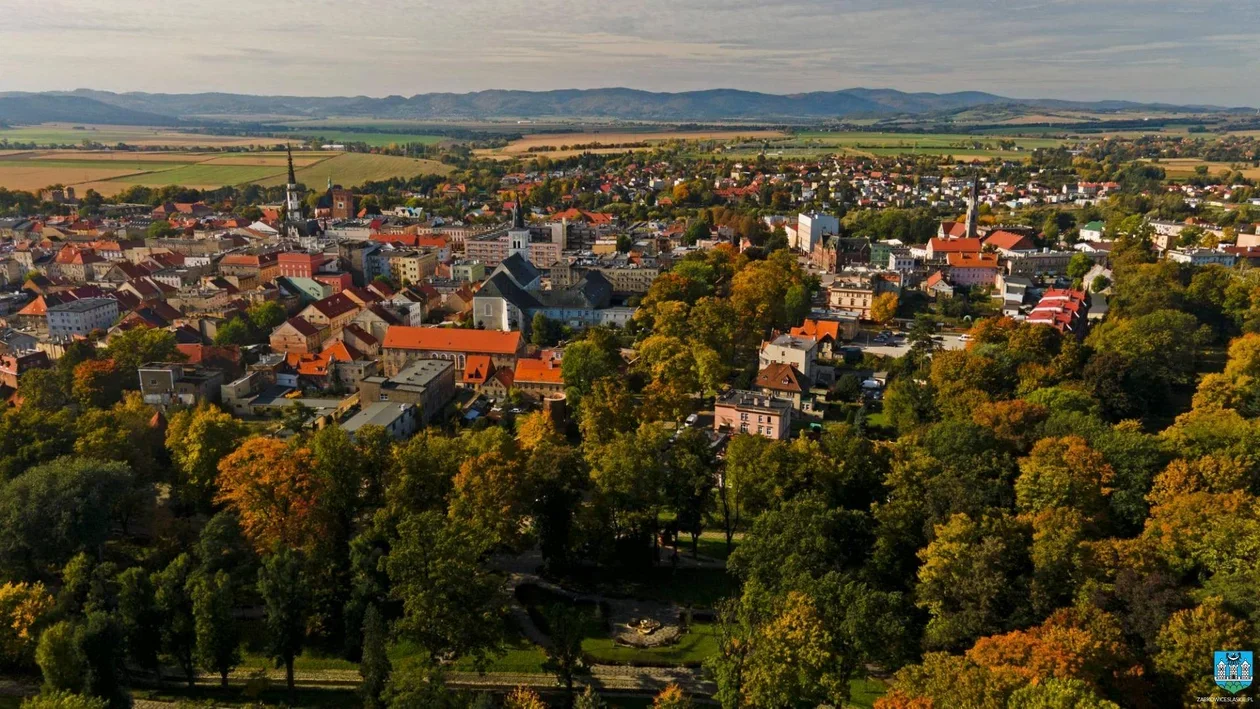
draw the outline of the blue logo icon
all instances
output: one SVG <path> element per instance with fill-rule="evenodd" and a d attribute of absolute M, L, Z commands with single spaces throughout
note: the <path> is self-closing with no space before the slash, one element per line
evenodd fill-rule
<path fill-rule="evenodd" d="M 1250 686 L 1252 682 L 1254 671 L 1253 655 L 1252 651 L 1244 651 L 1228 650 L 1214 652 L 1214 676 L 1216 684 L 1231 693 L 1236 693 Z"/>

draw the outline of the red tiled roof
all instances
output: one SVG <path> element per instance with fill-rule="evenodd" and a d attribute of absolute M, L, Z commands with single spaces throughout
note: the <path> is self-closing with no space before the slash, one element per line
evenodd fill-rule
<path fill-rule="evenodd" d="M 471 384 L 481 384 L 487 381 L 493 372 L 493 365 L 491 359 L 488 355 L 471 355 L 466 358 L 466 365 L 463 374 L 463 382 Z"/>
<path fill-rule="evenodd" d="M 506 332 L 452 328 L 392 326 L 387 329 L 384 345 L 386 349 L 403 349 L 509 355 L 515 354 L 520 350 L 521 336 L 519 332 Z"/>
<path fill-rule="evenodd" d="M 949 266 L 953 268 L 990 268 L 994 269 L 998 268 L 998 255 L 991 254 L 949 253 L 947 256 Z"/>
<path fill-rule="evenodd" d="M 520 359 L 517 363 L 514 378 L 516 382 L 564 384 L 564 380 L 561 365 L 553 360 L 527 359 Z"/>
<path fill-rule="evenodd" d="M 1034 244 L 1027 236 L 1004 230 L 998 230 L 991 233 L 985 238 L 984 243 L 987 246 L 992 246 L 999 249 L 1016 250 L 1025 250 L 1033 248 Z"/>
<path fill-rule="evenodd" d="M 929 246 L 934 253 L 979 253 L 982 249 L 982 242 L 977 238 L 970 238 L 948 239 L 934 238 L 930 240 Z"/>
<path fill-rule="evenodd" d="M 794 366 L 784 363 L 771 363 L 758 373 L 756 386 L 760 388 L 797 393 L 803 392 L 804 388 L 801 384 L 802 375 Z"/>

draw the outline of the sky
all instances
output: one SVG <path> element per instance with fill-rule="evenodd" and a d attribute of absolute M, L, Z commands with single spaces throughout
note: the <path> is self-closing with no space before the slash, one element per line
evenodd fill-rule
<path fill-rule="evenodd" d="M 784 93 L 863 87 L 938 92 L 977 90 L 1024 98 L 1107 99 L 1260 106 L 1260 3 L 1255 0 L 759 0 L 217 0 L 0 0 L 0 91 L 91 89 L 180 93 L 208 91 L 317 96 L 350 95 L 385 96 L 507 88 L 538 90 L 621 86 L 661 92 L 727 88 Z"/>

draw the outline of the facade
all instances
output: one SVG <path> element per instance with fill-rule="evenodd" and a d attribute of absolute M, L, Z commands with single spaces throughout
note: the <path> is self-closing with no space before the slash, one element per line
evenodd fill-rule
<path fill-rule="evenodd" d="M 807 253 L 812 253 L 818 243 L 822 241 L 826 234 L 838 234 L 840 230 L 839 220 L 836 216 L 816 213 L 801 213 L 798 217 L 795 233 L 795 243 L 789 240 L 789 247 Z"/>
<path fill-rule="evenodd" d="M 389 255 L 389 267 L 391 277 L 400 285 L 418 284 L 436 273 L 438 260 L 436 252 L 427 251 L 403 251 Z"/>
<path fill-rule="evenodd" d="M 53 339 L 66 338 L 78 336 L 84 337 L 96 330 L 108 330 L 119 317 L 119 302 L 111 298 L 84 298 L 62 304 L 49 306 L 47 310 L 47 322 L 49 334 Z"/>
<path fill-rule="evenodd" d="M 1188 264 L 1195 266 L 1203 266 L 1213 264 L 1229 267 L 1233 267 L 1237 259 L 1235 255 L 1226 251 L 1203 248 L 1190 248 L 1192 249 L 1175 250 L 1169 251 L 1167 255 L 1168 259 L 1177 263 Z"/>
<path fill-rule="evenodd" d="M 1075 251 L 1054 251 L 1046 249 L 1039 251 L 1033 251 L 1016 254 L 1007 260 L 1007 271 L 1011 274 L 1031 277 L 1041 275 L 1061 275 L 1066 274 L 1068 264 Z"/>
<path fill-rule="evenodd" d="M 372 425 L 383 427 L 393 438 L 399 440 L 409 438 L 420 429 L 419 407 L 411 404 L 398 404 L 391 402 L 374 402 L 363 406 L 361 411 L 342 424 L 341 428 L 353 437 L 363 426 Z"/>
<path fill-rule="evenodd" d="M 831 308 L 842 310 L 858 314 L 859 318 L 863 320 L 871 320 L 871 309 L 876 292 L 873 287 L 862 285 L 833 285 L 828 291 L 828 303 Z"/>
<path fill-rule="evenodd" d="M 762 344 L 759 359 L 759 365 L 763 369 L 775 364 L 786 364 L 793 367 L 804 376 L 808 383 L 814 382 L 818 345 L 818 341 L 812 337 L 795 336 L 788 334 L 779 336 L 772 340 Z"/>
<path fill-rule="evenodd" d="M 278 254 L 278 275 L 293 278 L 312 278 L 325 263 L 327 259 L 321 254 L 314 254 L 302 252 L 286 252 Z"/>
<path fill-rule="evenodd" d="M 753 434 L 760 435 L 775 440 L 787 440 L 790 436 L 791 413 L 794 407 L 791 401 L 752 391 L 731 389 L 719 395 L 715 401 L 714 420 L 714 430 L 718 432 Z"/>
<path fill-rule="evenodd" d="M 365 378 L 359 384 L 360 400 L 366 403 L 384 402 L 414 405 L 417 409 L 420 423 L 429 423 L 455 395 L 455 364 L 448 360 L 429 359 L 415 361 L 395 375 L 387 378 L 378 376 Z"/>
<path fill-rule="evenodd" d="M 224 379 L 223 372 L 181 363 L 150 363 L 139 368 L 140 389 L 144 401 L 150 405 L 165 407 L 173 405 L 194 406 L 208 402 L 219 402 Z"/>
<path fill-rule="evenodd" d="M 330 334 L 328 328 L 315 325 L 300 317 L 294 317 L 277 327 L 270 336 L 269 344 L 273 352 L 291 354 L 313 354 L 320 351 L 324 342 L 328 339 Z"/>
<path fill-rule="evenodd" d="M 950 280 L 955 286 L 992 286 L 1000 268 L 997 254 L 974 254 L 950 253 L 947 260 Z"/>

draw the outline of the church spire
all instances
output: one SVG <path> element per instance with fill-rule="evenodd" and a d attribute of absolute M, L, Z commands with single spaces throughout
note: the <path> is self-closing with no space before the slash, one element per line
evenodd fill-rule
<path fill-rule="evenodd" d="M 518 191 L 515 195 L 515 206 L 513 212 L 513 229 L 526 229 L 525 220 L 524 207 L 520 193 Z"/>
<path fill-rule="evenodd" d="M 286 144 L 288 172 L 288 184 L 292 185 L 296 184 L 296 179 L 292 154 L 291 145 Z"/>

